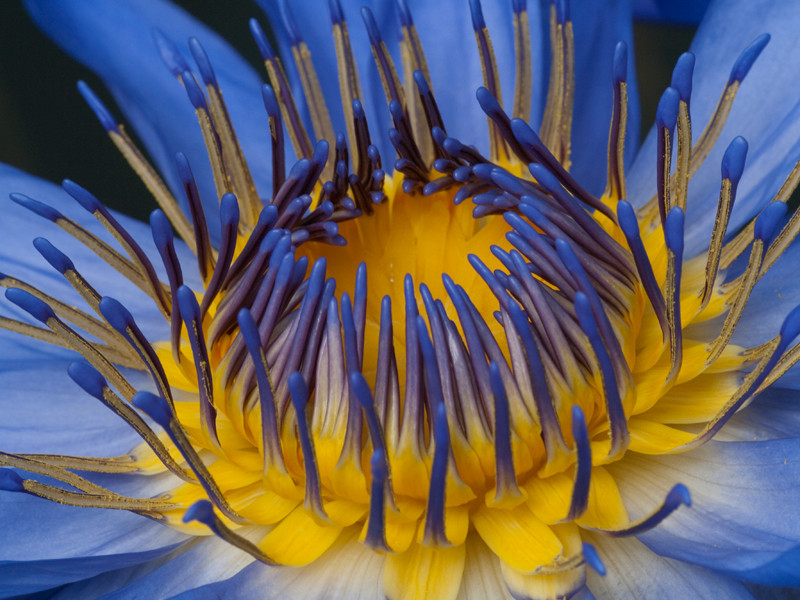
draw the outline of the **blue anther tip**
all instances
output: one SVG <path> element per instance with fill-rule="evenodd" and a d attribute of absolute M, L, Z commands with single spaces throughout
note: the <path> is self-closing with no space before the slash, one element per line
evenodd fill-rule
<path fill-rule="evenodd" d="M 24 492 L 25 490 L 22 477 L 10 468 L 0 468 L 0 490 L 12 492 Z"/>
<path fill-rule="evenodd" d="M 434 141 L 441 147 L 443 143 L 447 136 L 443 129 L 437 126 L 436 126 L 431 129 L 431 134 Z"/>
<path fill-rule="evenodd" d="M 672 87 L 667 87 L 660 99 L 658 104 L 656 116 L 657 124 L 661 127 L 669 129 L 670 131 L 674 130 L 677 121 L 680 97 L 678 91 Z"/>
<path fill-rule="evenodd" d="M 308 400 L 308 387 L 301 373 L 294 371 L 296 372 L 291 373 L 288 380 L 288 385 L 292 403 L 299 416 L 303 414 Z"/>
<path fill-rule="evenodd" d="M 581 292 L 576 292 L 574 300 L 574 304 L 575 312 L 582 330 L 592 339 L 597 333 L 597 327 L 592 314 L 589 300 L 585 293 Z"/>
<path fill-rule="evenodd" d="M 74 265 L 68 257 L 54 246 L 46 238 L 38 237 L 33 240 L 33 245 L 51 266 L 62 274 L 64 274 L 69 271 L 74 271 Z"/>
<path fill-rule="evenodd" d="M 365 118 L 365 114 L 364 111 L 363 106 L 359 99 L 355 98 L 352 103 L 352 108 L 355 119 L 360 120 Z"/>
<path fill-rule="evenodd" d="M 599 556 L 595 548 L 590 543 L 582 543 L 584 561 L 597 573 L 603 577 L 606 573 L 606 568 Z"/>
<path fill-rule="evenodd" d="M 207 109 L 206 100 L 204 95 L 197 83 L 193 74 L 187 70 L 182 75 L 183 82 L 188 96 L 192 105 L 196 109 Z"/>
<path fill-rule="evenodd" d="M 280 0 L 279 4 L 281 15 L 289 42 L 291 46 L 297 46 L 302 41 L 300 33 L 290 9 L 287 0 Z"/>
<path fill-rule="evenodd" d="M 220 200 L 220 221 L 224 226 L 233 225 L 238 225 L 239 221 L 239 206 L 238 201 L 235 195 L 229 192 L 224 194 Z"/>
<path fill-rule="evenodd" d="M 104 296 L 99 303 L 99 308 L 101 313 L 111 326 L 121 333 L 124 333 L 129 325 L 133 324 L 133 318 L 126 308 L 122 304 L 112 297 Z"/>
<path fill-rule="evenodd" d="M 177 49 L 174 43 L 160 30 L 156 28 L 153 31 L 153 37 L 162 60 L 167 67 L 174 76 L 179 76 L 185 71 L 189 69 L 187 62 Z"/>
<path fill-rule="evenodd" d="M 480 0 L 469 0 L 472 21 L 473 27 L 476 31 L 486 28 L 481 5 Z"/>
<path fill-rule="evenodd" d="M 108 386 L 106 381 L 97 370 L 85 363 L 81 362 L 73 362 L 67 367 L 68 374 L 72 380 L 86 392 L 92 396 L 99 399 L 103 399 L 104 389 Z"/>
<path fill-rule="evenodd" d="M 484 181 L 488 183 L 492 183 L 492 173 L 495 167 L 492 164 L 486 163 L 475 164 L 471 169 L 472 173 L 479 178 Z"/>
<path fill-rule="evenodd" d="M 722 178 L 730 180 L 737 184 L 742 175 L 748 150 L 748 144 L 745 138 L 741 136 L 736 136 L 731 142 L 726 150 L 722 160 L 721 168 Z"/>
<path fill-rule="evenodd" d="M 520 143 L 531 145 L 538 149 L 542 146 L 540 138 L 527 122 L 519 118 L 513 118 L 510 125 L 511 127 L 512 133 Z"/>
<path fill-rule="evenodd" d="M 214 517 L 213 506 L 211 502 L 207 500 L 198 500 L 189 507 L 183 515 L 182 520 L 185 523 L 196 521 L 209 526 L 214 522 Z"/>
<path fill-rule="evenodd" d="M 497 100 L 487 88 L 481 86 L 476 91 L 476 97 L 481 107 L 485 113 L 490 114 L 500 112 L 502 112 L 502 108 Z"/>
<path fill-rule="evenodd" d="M 413 74 L 413 78 L 417 86 L 418 90 L 420 94 L 425 95 L 429 94 L 430 88 L 428 83 L 422 71 L 416 70 Z"/>
<path fill-rule="evenodd" d="M 527 0 L 512 0 L 512 9 L 515 13 L 519 13 L 523 12 L 527 10 Z"/>
<path fill-rule="evenodd" d="M 296 180 L 305 179 L 310 171 L 311 169 L 311 161 L 306 158 L 301 158 L 303 159 L 298 160 L 290 170 L 288 177 L 289 179 Z"/>
<path fill-rule="evenodd" d="M 28 292 L 17 288 L 8 288 L 5 292 L 6 298 L 13 303 L 27 312 L 33 317 L 42 323 L 46 323 L 48 319 L 56 317 L 54 311 L 43 301 L 37 298 Z"/>
<path fill-rule="evenodd" d="M 746 76 L 753 64 L 770 40 L 770 35 L 765 33 L 757 37 L 742 53 L 737 60 L 732 69 L 729 80 L 729 84 L 735 81 L 741 82 Z"/>
<path fill-rule="evenodd" d="M 787 210 L 787 205 L 783 202 L 772 202 L 763 209 L 761 213 L 757 216 L 754 227 L 754 236 L 767 244 L 771 241 Z"/>
<path fill-rule="evenodd" d="M 274 51 L 266 35 L 258 22 L 255 18 L 251 18 L 249 22 L 249 27 L 253 38 L 264 60 L 272 60 L 276 57 Z"/>
<path fill-rule="evenodd" d="M 625 82 L 627 79 L 628 51 L 627 44 L 623 41 L 619 41 L 615 48 L 613 64 L 613 77 L 616 82 Z"/>
<path fill-rule="evenodd" d="M 442 145 L 444 149 L 447 153 L 452 155 L 456 155 L 460 153 L 464 147 L 463 144 L 456 139 L 451 137 L 448 137 L 443 140 Z"/>
<path fill-rule="evenodd" d="M 62 188 L 86 210 L 91 213 L 92 213 L 101 208 L 101 204 L 97 198 L 84 188 L 71 180 L 67 179 L 62 181 Z"/>
<path fill-rule="evenodd" d="M 256 351 L 261 347 L 260 339 L 257 326 L 249 309 L 243 308 L 237 314 L 237 320 L 239 324 L 242 335 L 248 348 L 251 352 Z"/>
<path fill-rule="evenodd" d="M 373 404 L 373 398 L 365 378 L 360 372 L 355 371 L 350 374 L 349 378 L 351 387 L 355 394 L 358 401 L 365 408 L 370 408 Z M 344 296 L 343 298 L 343 305 L 344 303 Z"/>
<path fill-rule="evenodd" d="M 177 152 L 175 156 L 175 162 L 179 176 L 183 184 L 186 184 L 194 182 L 194 176 L 187 158 L 182 152 Z"/>
<path fill-rule="evenodd" d="M 672 207 L 667 215 L 665 225 L 665 242 L 668 248 L 676 254 L 682 254 L 684 243 L 684 228 L 685 218 L 684 211 L 678 206 Z"/>
<path fill-rule="evenodd" d="M 361 7 L 361 13 L 370 41 L 374 45 L 379 45 L 382 40 L 378 27 L 371 10 L 366 7 Z"/>
<path fill-rule="evenodd" d="M 572 420 L 571 428 L 574 438 L 585 437 L 586 435 L 586 422 L 584 412 L 578 404 L 572 406 L 571 412 Z"/>
<path fill-rule="evenodd" d="M 132 399 L 132 404 L 143 411 L 159 425 L 166 430 L 169 426 L 171 419 L 171 411 L 165 399 L 148 391 L 138 391 Z"/>
<path fill-rule="evenodd" d="M 9 196 L 11 200 L 44 218 L 54 222 L 61 217 L 60 213 L 51 207 L 28 196 L 18 193 L 11 193 Z"/>
<path fill-rule="evenodd" d="M 344 21 L 344 17 L 342 9 L 339 0 L 329 0 L 329 9 L 331 17 L 332 22 L 337 25 L 341 25 Z"/>
<path fill-rule="evenodd" d="M 681 100 L 688 103 L 690 99 L 692 90 L 692 80 L 695 63 L 695 55 L 690 52 L 684 52 L 678 59 L 674 68 L 670 85 L 678 91 Z"/>
<path fill-rule="evenodd" d="M 77 86 L 80 93 L 94 113 L 106 131 L 115 131 L 118 127 L 117 123 L 111 114 L 102 102 L 84 81 L 78 81 Z"/>
<path fill-rule="evenodd" d="M 268 114 L 267 116 L 280 118 L 280 108 L 273 89 L 270 85 L 264 84 L 262 87 L 262 96 L 264 105 Z"/>
<path fill-rule="evenodd" d="M 560 192 L 562 190 L 562 186 L 556 177 L 550 172 L 548 168 L 540 164 L 533 164 L 528 168 L 536 181 L 549 192 L 553 194 Z"/>
<path fill-rule="evenodd" d="M 174 238 L 172 229 L 166 216 L 161 209 L 156 209 L 150 213 L 150 222 L 153 239 L 158 249 L 162 250 L 172 243 Z"/>
<path fill-rule="evenodd" d="M 206 85 L 216 85 L 216 78 L 212 67 L 206 52 L 197 38 L 191 37 L 189 40 L 189 48 L 200 72 L 201 78 Z"/>
<path fill-rule="evenodd" d="M 692 505 L 691 495 L 688 489 L 684 484 L 678 483 L 670 491 L 667 496 L 667 503 L 683 504 L 688 507 Z"/>
<path fill-rule="evenodd" d="M 640 237 L 640 233 L 638 221 L 632 205 L 625 200 L 619 200 L 617 207 L 617 212 L 618 222 L 625 236 L 630 239 L 636 239 Z"/>
<path fill-rule="evenodd" d="M 315 145 L 312 157 L 312 162 L 318 165 L 324 165 L 327 161 L 329 154 L 330 145 L 328 141 L 324 139 L 319 139 Z"/>
<path fill-rule="evenodd" d="M 414 25 L 413 21 L 412 16 L 405 0 L 396 0 L 396 4 L 398 16 L 402 27 L 410 27 Z"/>
<path fill-rule="evenodd" d="M 199 321 L 200 317 L 200 308 L 196 297 L 193 291 L 187 285 L 181 285 L 177 291 L 177 299 L 180 312 L 182 319 L 186 322 L 195 321 Z"/>

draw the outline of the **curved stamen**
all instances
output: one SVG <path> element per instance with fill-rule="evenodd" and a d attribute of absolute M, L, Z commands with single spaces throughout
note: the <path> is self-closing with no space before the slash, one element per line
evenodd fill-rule
<path fill-rule="evenodd" d="M 184 458 L 196 476 L 201 486 L 217 508 L 228 518 L 237 523 L 243 523 L 247 521 L 231 507 L 223 493 L 192 445 L 176 416 L 165 399 L 146 391 L 140 391 L 133 398 L 133 404 L 145 413 L 164 429 L 172 441 L 178 448 Z"/>
<path fill-rule="evenodd" d="M 276 563 L 253 543 L 238 535 L 224 524 L 214 513 L 212 503 L 206 500 L 198 500 L 187 509 L 182 519 L 185 524 L 194 521 L 199 522 L 207 526 L 216 535 L 229 544 L 249 554 L 258 560 L 268 565 L 275 565 Z"/>
<path fill-rule="evenodd" d="M 68 370 L 69 377 L 86 392 L 97 399 L 123 419 L 135 430 L 150 447 L 166 468 L 185 481 L 190 482 L 196 482 L 195 477 L 187 472 L 174 460 L 166 447 L 161 440 L 152 430 L 136 411 L 118 397 L 111 389 L 104 378 L 93 368 L 83 363 L 76 362 L 69 365 Z"/>

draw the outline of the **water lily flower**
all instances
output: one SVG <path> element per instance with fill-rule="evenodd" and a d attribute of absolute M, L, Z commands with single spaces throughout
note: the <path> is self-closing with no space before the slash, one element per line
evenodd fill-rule
<path fill-rule="evenodd" d="M 800 176 L 799 3 L 734 0 L 711 3 L 690 53 L 680 56 L 646 141 L 639 147 L 629 2 L 374 1 L 368 9 L 337 0 L 298 3 L 262 1 L 278 47 L 254 19 L 249 28 L 265 62 L 267 84 L 212 31 L 164 0 L 26 0 L 30 14 L 49 36 L 100 76 L 147 153 L 86 83 L 78 87 L 107 133 L 159 202 L 148 226 L 109 211 L 89 191 L 67 179 L 60 188 L 1 166 L 0 185 L 12 198 L 3 211 L 2 268 L 0 462 L 0 595 L 81 598 L 590 598 L 775 597 L 773 587 L 800 587 L 800 382 L 795 364 L 800 356 L 800 291 L 794 272 L 800 218 L 786 207 Z"/>

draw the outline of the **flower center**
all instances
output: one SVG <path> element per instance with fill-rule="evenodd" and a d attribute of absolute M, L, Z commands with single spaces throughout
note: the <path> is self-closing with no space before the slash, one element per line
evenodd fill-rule
<path fill-rule="evenodd" d="M 475 219 L 469 203 L 454 203 L 454 194 L 460 186 L 426 195 L 418 191 L 406 193 L 398 182 L 388 180 L 385 185 L 386 201 L 376 205 L 372 214 L 340 223 L 338 232 L 347 241 L 346 245 L 338 246 L 307 244 L 300 251 L 312 261 L 323 256 L 327 260 L 327 274 L 336 281 L 338 291 L 352 293 L 356 288 L 356 276 L 362 263 L 368 272 L 366 327 L 363 370 L 370 384 L 374 384 L 380 324 L 380 309 L 383 298 L 387 297 L 393 306 L 402 309 L 406 302 L 407 287 L 424 285 L 432 298 L 445 299 L 443 305 L 448 317 L 457 320 L 456 311 L 446 292 L 443 277 L 448 275 L 455 284 L 462 286 L 481 315 L 490 315 L 496 308 L 497 300 L 469 263 L 472 256 L 487 264 L 498 263 L 492 255 L 492 246 L 505 249 L 510 245 L 504 238 L 510 227 L 499 215 Z M 403 327 L 395 327 L 394 343 L 398 353 L 398 373 L 402 382 L 405 377 L 405 332 Z M 490 319 L 487 325 L 502 345 L 503 339 L 502 325 Z M 414 291 L 417 302 L 424 303 L 418 292 Z"/>

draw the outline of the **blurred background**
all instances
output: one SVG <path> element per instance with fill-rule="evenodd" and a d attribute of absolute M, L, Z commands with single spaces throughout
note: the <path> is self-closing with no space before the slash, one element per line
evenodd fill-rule
<path fill-rule="evenodd" d="M 0 23 L 4 24 L 0 41 L 0 160 L 45 179 L 58 182 L 68 176 L 90 190 L 107 205 L 144 221 L 156 205 L 147 190 L 114 147 L 77 91 L 75 83 L 83 78 L 108 102 L 109 97 L 98 80 L 86 69 L 68 57 L 35 28 L 19 2 L 0 1 Z M 654 119 L 658 99 L 670 80 L 672 68 L 678 56 L 689 47 L 695 30 L 690 27 L 638 24 L 635 30 L 636 64 L 642 104 L 642 132 L 646 133 Z M 263 16 L 255 4 L 247 0 L 224 3 L 225 19 L 219 20 L 220 0 L 184 0 L 176 2 L 213 27 L 263 74 L 263 65 L 248 30 L 248 18 Z"/>

